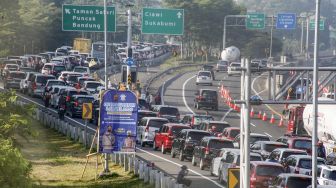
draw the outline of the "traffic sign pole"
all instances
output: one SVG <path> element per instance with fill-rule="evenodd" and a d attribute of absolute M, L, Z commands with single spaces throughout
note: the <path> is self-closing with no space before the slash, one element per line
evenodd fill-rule
<path fill-rule="evenodd" d="M 133 54 L 132 47 L 132 40 L 131 42 L 132 36 L 132 18 L 131 11 L 130 6 L 127 12 L 128 16 L 128 24 L 127 41 L 127 50 L 131 50 Z M 127 75 L 129 76 L 131 73 L 131 65 L 129 64 L 127 64 Z M 127 83 L 127 89 L 130 90 L 131 88 L 131 84 L 129 83 Z M 132 54 L 128 52 L 128 58 L 132 58 Z"/>

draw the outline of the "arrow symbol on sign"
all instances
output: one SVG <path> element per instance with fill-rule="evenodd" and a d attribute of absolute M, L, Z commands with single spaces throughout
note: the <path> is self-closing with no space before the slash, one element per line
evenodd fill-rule
<path fill-rule="evenodd" d="M 178 18 L 180 19 L 182 15 L 182 13 L 180 12 L 178 12 L 177 15 Z"/>
<path fill-rule="evenodd" d="M 89 117 L 92 112 L 89 104 L 85 103 L 83 104 L 84 112 L 85 112 L 84 117 Z"/>
<path fill-rule="evenodd" d="M 65 9 L 66 14 L 71 14 L 70 9 Z"/>

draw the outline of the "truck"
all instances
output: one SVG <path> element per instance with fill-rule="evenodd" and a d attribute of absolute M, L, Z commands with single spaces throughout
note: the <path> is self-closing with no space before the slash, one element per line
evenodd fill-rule
<path fill-rule="evenodd" d="M 75 38 L 74 41 L 73 46 L 73 50 L 77 50 L 81 53 L 91 53 L 91 47 L 92 43 L 91 39 L 81 38 Z"/>
<path fill-rule="evenodd" d="M 240 62 L 240 51 L 237 47 L 233 46 L 232 46 L 225 48 L 221 53 L 221 58 L 223 61 L 227 61 L 230 65 L 231 62 L 238 62 L 236 61 Z"/>
<path fill-rule="evenodd" d="M 336 109 L 336 105 L 330 104 L 318 104 L 318 131 L 317 136 L 319 140 L 323 142 L 327 155 L 331 153 L 336 153 L 336 120 L 335 115 Z M 288 107 L 288 114 L 287 129 L 288 133 L 292 133 L 298 135 L 307 135 L 311 136 L 313 129 L 313 104 L 308 104 L 304 106 L 302 105 L 294 105 Z M 321 97 L 317 99 L 320 101 L 327 101 L 325 100 L 333 101 L 333 99 Z"/>

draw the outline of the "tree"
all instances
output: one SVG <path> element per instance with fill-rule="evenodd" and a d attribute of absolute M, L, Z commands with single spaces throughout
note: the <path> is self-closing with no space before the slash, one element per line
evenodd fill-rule
<path fill-rule="evenodd" d="M 242 55 L 246 57 L 257 58 L 264 58 L 269 56 L 270 41 L 270 37 L 266 34 L 267 35 L 260 35 L 260 32 L 259 35 L 254 36 L 251 41 L 246 44 L 246 45 L 242 50 Z M 281 52 L 282 48 L 282 44 L 280 40 L 276 38 L 273 38 L 272 51 L 272 56 L 274 57 L 277 53 Z"/>

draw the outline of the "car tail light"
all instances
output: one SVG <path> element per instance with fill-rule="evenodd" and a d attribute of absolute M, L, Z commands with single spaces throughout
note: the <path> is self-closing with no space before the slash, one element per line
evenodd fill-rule
<path fill-rule="evenodd" d="M 207 147 L 205 149 L 205 153 L 207 156 L 210 152 L 210 149 L 211 148 Z"/>
<path fill-rule="evenodd" d="M 146 125 L 145 132 L 149 132 L 149 127 L 147 126 Z"/>
<path fill-rule="evenodd" d="M 252 173 L 250 180 L 251 185 L 255 185 L 257 179 L 255 173 Z"/>
<path fill-rule="evenodd" d="M 33 82 L 32 85 L 33 90 L 35 90 L 37 87 L 36 82 Z"/>
<path fill-rule="evenodd" d="M 299 167 L 295 167 L 294 172 L 294 173 L 299 174 L 300 167 L 299 169 Z"/>
<path fill-rule="evenodd" d="M 199 100 L 205 99 L 204 98 L 204 97 L 200 95 L 199 97 L 198 95 Z"/>
<path fill-rule="evenodd" d="M 70 96 L 66 96 L 66 102 L 69 102 L 70 100 Z"/>
<path fill-rule="evenodd" d="M 77 108 L 79 105 L 78 100 L 77 102 L 76 100 L 74 104 Z"/>

